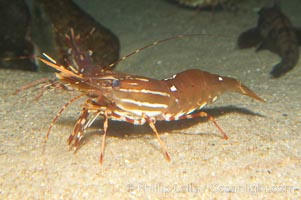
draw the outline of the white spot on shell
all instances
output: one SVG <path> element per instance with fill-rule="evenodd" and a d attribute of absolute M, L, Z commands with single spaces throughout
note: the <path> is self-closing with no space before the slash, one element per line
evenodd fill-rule
<path fill-rule="evenodd" d="M 174 116 L 172 114 L 166 113 L 167 114 L 163 114 L 164 119 L 167 121 L 171 121 L 171 118 Z"/>
<path fill-rule="evenodd" d="M 84 58 L 81 54 L 80 56 L 80 59 L 81 61 L 85 59 Z"/>
<path fill-rule="evenodd" d="M 218 77 L 219 82 L 220 81 L 223 81 L 223 78 L 222 77 Z"/>
<path fill-rule="evenodd" d="M 177 74 L 175 74 L 170 77 L 164 79 L 164 80 L 168 80 L 176 78 Z"/>
<path fill-rule="evenodd" d="M 174 85 L 173 84 L 170 88 L 170 89 L 172 92 L 176 92 L 177 90 L 176 86 Z"/>

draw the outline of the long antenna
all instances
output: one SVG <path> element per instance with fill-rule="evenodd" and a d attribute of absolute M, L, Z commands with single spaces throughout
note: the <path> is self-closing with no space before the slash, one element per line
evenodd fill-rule
<path fill-rule="evenodd" d="M 210 34 L 206 34 L 200 33 L 198 34 L 190 34 L 178 35 L 167 38 L 160 40 L 154 42 L 136 50 L 125 56 L 124 56 L 116 61 L 107 66 L 103 68 L 105 70 L 111 68 L 120 62 L 135 54 L 136 54 L 143 50 L 154 46 L 165 42 L 171 40 L 182 38 L 188 37 L 205 36 L 212 36 L 219 37 L 230 38 L 227 36 L 218 35 Z"/>

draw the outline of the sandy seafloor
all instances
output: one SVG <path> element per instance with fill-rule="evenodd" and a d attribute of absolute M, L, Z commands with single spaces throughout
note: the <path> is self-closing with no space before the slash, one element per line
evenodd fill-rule
<path fill-rule="evenodd" d="M 77 1 L 83 8 L 117 35 L 121 42 L 121 55 L 125 55 L 151 42 L 178 34 L 205 33 L 216 35 L 209 37 L 204 36 L 174 40 L 144 51 L 131 57 L 118 65 L 117 70 L 158 78 L 163 78 L 186 69 L 195 68 L 238 78 L 264 99 L 267 103 L 262 103 L 238 94 L 228 93 L 221 96 L 215 104 L 209 106 L 207 110 L 218 122 L 229 136 L 229 140 L 223 140 L 213 124 L 202 119 L 197 119 L 157 123 L 157 127 L 168 148 L 172 161 L 168 163 L 163 157 L 159 144 L 148 126 L 136 126 L 119 122 L 110 122 L 104 161 L 101 167 L 98 162 L 102 135 L 98 130 L 103 126 L 100 119 L 89 130 L 80 149 L 74 154 L 67 146 L 66 141 L 80 112 L 80 101 L 67 109 L 53 128 L 43 154 L 43 139 L 52 119 L 63 104 L 74 95 L 60 92 L 49 92 L 37 102 L 33 100 L 34 94 L 11 95 L 14 90 L 27 83 L 45 76 L 50 78 L 54 74 L 41 74 L 17 71 L 0 70 L 1 118 L 0 147 L 0 199 L 134 199 L 271 199 L 301 199 L 301 193 L 301 88 L 301 60 L 291 72 L 279 79 L 270 79 L 269 73 L 273 65 L 279 62 L 278 56 L 268 51 L 255 53 L 254 49 L 239 50 L 235 47 L 238 34 L 256 24 L 257 18 L 256 10 L 264 4 L 256 2 L 244 4 L 239 12 L 224 11 L 214 12 L 200 12 L 179 7 L 162 0 L 92 1 Z M 282 7 L 295 25 L 301 26 L 300 4 L 299 0 L 282 1 Z"/>

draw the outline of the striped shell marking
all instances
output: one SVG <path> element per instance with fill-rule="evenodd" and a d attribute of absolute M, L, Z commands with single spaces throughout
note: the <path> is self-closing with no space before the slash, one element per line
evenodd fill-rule
<path fill-rule="evenodd" d="M 136 115 L 141 116 L 145 113 L 147 113 L 147 116 L 152 117 L 157 116 L 166 111 L 168 107 L 170 99 L 170 95 L 168 89 L 165 84 L 158 80 L 147 78 L 140 76 L 133 76 L 129 77 L 126 77 L 117 81 L 113 86 L 111 95 L 112 101 L 114 101 L 117 107 L 125 111 L 136 114 Z"/>

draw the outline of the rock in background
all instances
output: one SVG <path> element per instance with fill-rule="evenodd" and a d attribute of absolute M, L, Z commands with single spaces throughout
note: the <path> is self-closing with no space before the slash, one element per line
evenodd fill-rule
<path fill-rule="evenodd" d="M 88 49 L 93 51 L 93 59 L 96 64 L 102 66 L 106 66 L 117 60 L 119 56 L 119 39 L 110 31 L 97 22 L 82 10 L 71 0 L 54 0 L 50 1 L 46 0 L 34 0 L 33 5 L 32 14 L 33 18 L 32 23 L 32 37 L 36 48 L 36 55 L 40 56 L 41 53 L 45 52 L 58 61 L 62 63 L 69 48 L 66 45 L 65 34 L 70 32 L 70 29 L 73 28 L 76 34 L 80 34 L 81 36 L 86 35 L 87 39 L 83 39 L 81 44 L 83 49 Z M 48 67 L 41 65 L 38 69 L 42 71 L 51 69 Z M 89 33 L 94 27 L 95 29 L 94 33 L 89 35 Z"/>
<path fill-rule="evenodd" d="M 30 13 L 28 8 L 24 0 L 16 0 L 12 1 L 8 0 L 1 0 L 0 3 L 0 52 L 1 62 L 0 67 L 3 68 L 14 69 L 31 70 L 35 70 L 35 66 L 29 59 L 33 52 L 33 48 L 29 38 L 30 28 L 29 29 L 30 21 Z M 26 57 L 26 59 L 19 59 L 20 55 L 22 57 Z"/>

